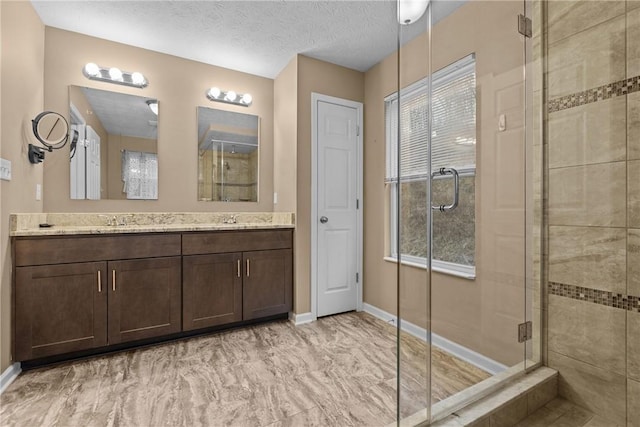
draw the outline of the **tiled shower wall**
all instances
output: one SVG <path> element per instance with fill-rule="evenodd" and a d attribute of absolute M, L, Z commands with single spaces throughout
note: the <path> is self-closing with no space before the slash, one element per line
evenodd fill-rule
<path fill-rule="evenodd" d="M 547 364 L 559 371 L 559 394 L 620 426 L 640 426 L 640 1 L 571 1 L 551 0 L 546 3 L 547 55 L 546 96 L 547 100 L 548 222 L 547 347 Z"/>

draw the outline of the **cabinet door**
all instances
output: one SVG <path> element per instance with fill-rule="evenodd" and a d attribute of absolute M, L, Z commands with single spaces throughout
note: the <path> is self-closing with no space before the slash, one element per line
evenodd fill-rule
<path fill-rule="evenodd" d="M 242 256 L 239 252 L 226 254 L 187 256 L 183 257 L 183 330 L 190 330 L 242 321 Z"/>
<path fill-rule="evenodd" d="M 108 330 L 109 344 L 113 344 L 165 335 L 181 331 L 181 257 L 176 257 L 118 261 L 108 262 L 109 287 Z"/>
<path fill-rule="evenodd" d="M 280 250 L 275 250 L 248 252 L 243 253 L 243 266 L 245 270 L 245 275 L 243 283 L 243 319 L 247 320 L 285 313 L 291 310 L 292 304 L 292 252 L 289 248 Z"/>
<path fill-rule="evenodd" d="M 102 262 L 84 263 L 16 268 L 15 287 L 15 360 L 22 361 L 107 345 L 107 310 L 106 263 Z"/>

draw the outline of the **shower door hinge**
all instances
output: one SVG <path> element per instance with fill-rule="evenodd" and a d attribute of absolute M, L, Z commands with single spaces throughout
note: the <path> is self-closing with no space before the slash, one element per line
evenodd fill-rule
<path fill-rule="evenodd" d="M 518 341 L 519 343 L 523 343 L 527 341 L 532 339 L 532 323 L 531 321 L 527 321 L 518 325 Z"/>
<path fill-rule="evenodd" d="M 532 23 L 531 19 L 519 13 L 518 18 L 518 32 L 528 38 L 532 38 Z"/>

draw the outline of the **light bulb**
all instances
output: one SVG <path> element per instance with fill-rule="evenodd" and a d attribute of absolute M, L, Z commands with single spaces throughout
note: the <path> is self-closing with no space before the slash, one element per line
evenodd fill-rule
<path fill-rule="evenodd" d="M 141 85 L 144 83 L 145 79 L 145 77 L 139 72 L 135 72 L 131 74 L 132 83 L 137 85 Z"/>
<path fill-rule="evenodd" d="M 426 10 L 430 0 L 398 0 L 397 6 L 398 12 L 398 22 L 402 25 L 408 25 L 413 23 L 420 19 Z"/>
<path fill-rule="evenodd" d="M 226 95 L 226 98 L 227 100 L 232 102 L 236 100 L 237 96 L 237 94 L 233 91 L 228 91 Z"/>
<path fill-rule="evenodd" d="M 123 79 L 122 72 L 119 68 L 115 67 L 111 67 L 109 70 L 109 75 L 113 81 L 122 81 Z"/>
<path fill-rule="evenodd" d="M 252 101 L 252 97 L 251 95 L 247 93 L 242 96 L 242 102 L 247 105 L 250 105 Z"/>
<path fill-rule="evenodd" d="M 100 69 L 98 65 L 94 63 L 87 63 L 84 68 L 86 74 L 92 77 L 97 77 L 100 73 Z"/>
<path fill-rule="evenodd" d="M 208 92 L 209 96 L 213 98 L 217 98 L 219 97 L 221 93 L 220 89 L 216 87 L 211 87 Z"/>

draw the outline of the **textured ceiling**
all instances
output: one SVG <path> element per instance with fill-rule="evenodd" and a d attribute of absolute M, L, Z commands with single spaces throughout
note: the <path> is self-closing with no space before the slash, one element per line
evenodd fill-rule
<path fill-rule="evenodd" d="M 109 134 L 151 139 L 157 139 L 157 116 L 150 109 L 146 103 L 150 98 L 88 88 L 81 88 L 84 94 L 91 107 L 93 112 L 98 118 L 105 129 Z"/>
<path fill-rule="evenodd" d="M 118 42 L 269 78 L 274 78 L 297 53 L 361 71 L 366 71 L 397 48 L 396 0 L 326 1 L 281 0 L 275 1 L 179 1 L 60 1 L 56 0 L 38 1 L 31 1 L 45 25 Z M 463 1 L 433 0 L 433 20 L 437 21 L 457 8 Z M 402 28 L 401 40 L 408 41 L 426 29 L 426 17 L 413 24 Z"/>
<path fill-rule="evenodd" d="M 254 151 L 258 144 L 259 121 L 259 117 L 255 115 L 202 107 L 198 107 L 198 133 L 199 149 L 204 150 L 213 149 L 221 151 L 244 153 L 248 153 Z"/>

